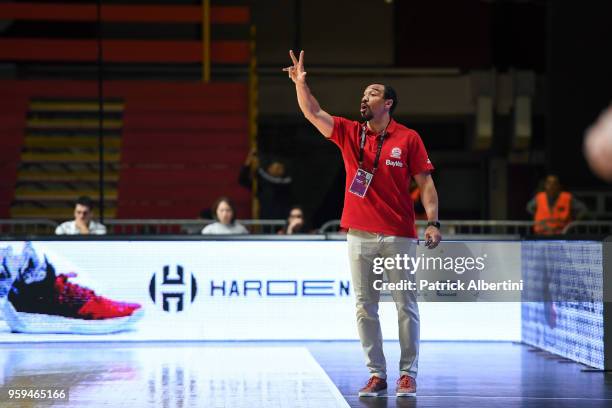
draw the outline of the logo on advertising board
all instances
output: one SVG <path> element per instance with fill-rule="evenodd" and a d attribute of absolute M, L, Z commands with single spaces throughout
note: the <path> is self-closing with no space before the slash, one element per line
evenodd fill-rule
<path fill-rule="evenodd" d="M 182 265 L 176 265 L 174 269 L 168 265 L 164 265 L 161 277 L 161 282 L 158 281 L 158 273 L 154 273 L 151 279 L 149 287 L 149 293 L 152 300 L 156 305 L 161 305 L 162 310 L 169 312 L 181 312 L 194 302 L 197 292 L 197 283 L 194 275 L 191 273 L 186 276 L 184 269 Z"/>

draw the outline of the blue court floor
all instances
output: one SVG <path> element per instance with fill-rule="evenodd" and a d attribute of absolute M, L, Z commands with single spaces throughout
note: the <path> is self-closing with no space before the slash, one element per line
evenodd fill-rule
<path fill-rule="evenodd" d="M 258 342 L 94 343 L 0 344 L 0 407 L 46 406 L 92 407 L 415 407 L 612 407 L 612 379 L 603 373 L 583 372 L 584 366 L 518 344 L 499 342 L 422 342 L 418 383 L 418 396 L 414 398 L 396 398 L 394 394 L 399 348 L 397 342 L 385 342 L 388 370 L 389 396 L 384 398 L 358 398 L 357 391 L 368 378 L 359 342 Z M 69 401 L 40 402 L 8 400 L 7 389 L 32 388 L 66 387 L 69 393 Z"/>

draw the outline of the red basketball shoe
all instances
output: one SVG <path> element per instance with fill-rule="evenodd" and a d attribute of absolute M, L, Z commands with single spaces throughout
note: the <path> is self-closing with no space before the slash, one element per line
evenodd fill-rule
<path fill-rule="evenodd" d="M 62 274 L 56 276 L 54 267 L 46 259 L 40 263 L 34 253 L 32 257 L 26 257 L 17 277 L 10 290 L 4 306 L 5 320 L 13 332 L 36 333 L 106 334 L 131 329 L 136 321 L 142 317 L 143 311 L 139 304 L 113 301 L 98 295 L 92 290 L 68 281 L 77 274 Z M 33 253 L 30 246 L 28 250 Z"/>
<path fill-rule="evenodd" d="M 403 375 L 398 379 L 397 383 L 396 396 L 399 397 L 407 397 L 416 396 L 416 389 L 417 387 L 415 379 L 412 377 L 407 375 Z"/>
<path fill-rule="evenodd" d="M 385 379 L 373 375 L 369 379 L 367 383 L 364 387 L 359 390 L 358 397 L 374 397 L 386 395 L 387 391 L 387 383 Z"/>

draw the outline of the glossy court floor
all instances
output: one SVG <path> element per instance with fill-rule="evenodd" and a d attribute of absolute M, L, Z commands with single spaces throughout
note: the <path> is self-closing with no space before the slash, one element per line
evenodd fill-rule
<path fill-rule="evenodd" d="M 390 394 L 385 398 L 358 398 L 356 393 L 367 378 L 359 343 L 349 342 L 123 343 L 76 343 L 8 344 L 0 345 L 0 383 L 4 394 L 0 400 L 0 407 L 35 407 L 42 406 L 98 407 L 357 407 L 612 407 L 612 381 L 603 373 L 583 372 L 583 366 L 519 344 L 488 342 L 422 342 L 417 398 L 396 398 L 393 394 L 399 350 L 397 342 L 385 342 L 389 371 Z M 69 401 L 42 402 L 8 401 L 6 389 L 21 387 L 61 387 L 69 389 Z"/>

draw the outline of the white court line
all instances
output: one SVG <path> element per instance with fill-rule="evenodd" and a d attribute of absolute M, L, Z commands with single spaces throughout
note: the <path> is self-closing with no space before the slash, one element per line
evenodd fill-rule
<path fill-rule="evenodd" d="M 327 382 L 330 389 L 332 393 L 336 399 L 339 405 L 343 405 L 348 408 L 350 408 L 350 406 L 339 390 L 325 371 L 316 360 L 312 355 L 308 349 L 304 348 L 302 349 L 309 355 L 313 365 L 313 369 L 319 372 L 319 375 L 325 379 L 324 381 Z"/>

